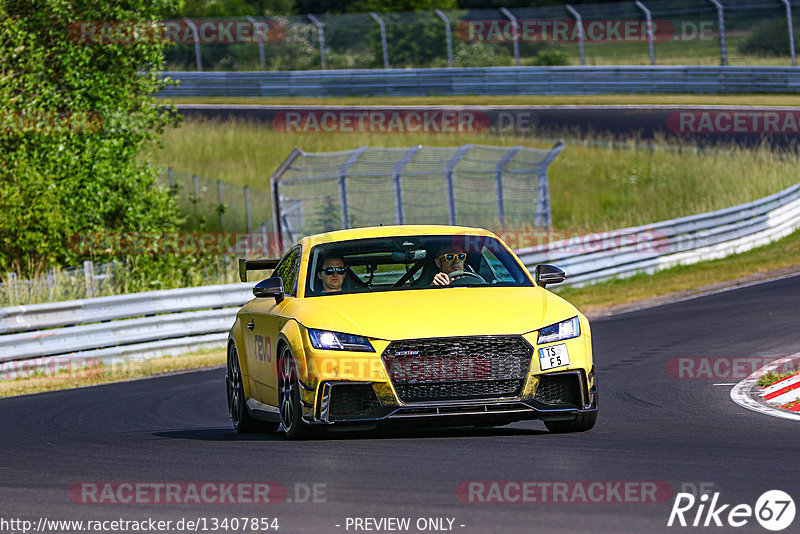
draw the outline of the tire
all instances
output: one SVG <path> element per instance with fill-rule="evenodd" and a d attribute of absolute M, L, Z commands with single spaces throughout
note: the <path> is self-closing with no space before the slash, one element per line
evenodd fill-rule
<path fill-rule="evenodd" d="M 228 351 L 226 380 L 226 384 L 229 413 L 231 417 L 234 428 L 239 433 L 272 432 L 277 430 L 277 424 L 266 423 L 253 419 L 250 415 L 247 407 L 240 364 L 238 358 L 238 353 L 235 343 L 230 343 Z"/>
<path fill-rule="evenodd" d="M 576 415 L 576 417 L 570 420 L 544 421 L 544 423 L 549 432 L 554 433 L 565 433 L 582 432 L 587 431 L 593 428 L 597 419 L 597 411 L 586 413 Z"/>
<path fill-rule="evenodd" d="M 311 433 L 310 428 L 302 419 L 302 410 L 299 381 L 295 360 L 288 345 L 283 345 L 278 361 L 278 399 L 281 421 L 281 426 L 287 439 L 292 440 L 299 440 L 309 438 Z"/>

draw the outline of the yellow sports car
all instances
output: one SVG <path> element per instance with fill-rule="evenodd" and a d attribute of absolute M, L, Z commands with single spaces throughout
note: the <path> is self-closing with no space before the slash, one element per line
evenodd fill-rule
<path fill-rule="evenodd" d="M 239 260 L 240 277 L 246 282 L 248 270 L 274 269 L 272 276 L 254 285 L 254 299 L 240 309 L 229 336 L 226 381 L 228 404 L 234 427 L 238 432 L 283 431 L 288 438 L 302 438 L 313 428 L 362 429 L 391 424 L 451 426 L 497 426 L 524 419 L 541 419 L 552 433 L 591 430 L 597 418 L 597 393 L 589 323 L 570 303 L 543 288 L 547 284 L 564 281 L 564 272 L 549 265 L 537 265 L 533 277 L 506 244 L 489 231 L 467 227 L 403 225 L 344 230 L 304 237 L 279 260 Z"/>

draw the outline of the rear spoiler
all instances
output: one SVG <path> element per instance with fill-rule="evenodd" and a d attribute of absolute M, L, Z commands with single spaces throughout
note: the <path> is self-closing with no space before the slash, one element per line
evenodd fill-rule
<path fill-rule="evenodd" d="M 260 259 L 248 260 L 243 258 L 239 258 L 239 277 L 242 282 L 247 282 L 247 271 L 254 270 L 267 270 L 274 269 L 280 261 L 280 259 Z"/>

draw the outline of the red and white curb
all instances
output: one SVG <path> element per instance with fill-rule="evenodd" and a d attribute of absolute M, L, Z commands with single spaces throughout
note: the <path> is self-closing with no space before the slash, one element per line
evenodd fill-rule
<path fill-rule="evenodd" d="M 763 389 L 761 393 L 762 399 L 768 404 L 777 406 L 791 411 L 800 412 L 800 405 L 796 405 L 791 408 L 787 407 L 794 402 L 800 399 L 800 373 L 781 380 Z"/>
<path fill-rule="evenodd" d="M 731 391 L 731 398 L 734 402 L 747 409 L 775 417 L 800 421 L 800 413 L 794 413 L 777 407 L 800 398 L 800 377 L 795 375 L 781 381 L 759 392 L 760 387 L 757 383 L 763 375 L 771 371 L 797 367 L 794 362 L 800 362 L 800 353 L 793 355 L 779 359 L 761 368 L 734 386 Z"/>

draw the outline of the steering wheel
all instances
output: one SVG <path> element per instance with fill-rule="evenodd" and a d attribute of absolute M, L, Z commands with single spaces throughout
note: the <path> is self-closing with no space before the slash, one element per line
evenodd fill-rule
<path fill-rule="evenodd" d="M 459 270 L 448 273 L 448 277 L 453 281 L 458 278 L 466 277 L 470 277 L 475 278 L 479 280 L 483 283 L 487 283 L 485 279 L 480 275 L 476 273 L 471 272 L 462 270 Z"/>

